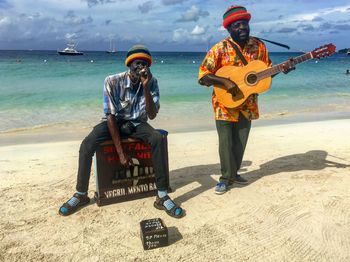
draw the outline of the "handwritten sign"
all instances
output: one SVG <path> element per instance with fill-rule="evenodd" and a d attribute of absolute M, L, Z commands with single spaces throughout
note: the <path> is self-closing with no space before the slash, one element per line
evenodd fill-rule
<path fill-rule="evenodd" d="M 141 221 L 140 223 L 141 231 L 140 230 L 141 239 L 144 249 L 147 250 L 165 246 L 169 245 L 168 244 L 168 229 L 160 218 L 153 218 L 155 219 L 150 219 Z"/>

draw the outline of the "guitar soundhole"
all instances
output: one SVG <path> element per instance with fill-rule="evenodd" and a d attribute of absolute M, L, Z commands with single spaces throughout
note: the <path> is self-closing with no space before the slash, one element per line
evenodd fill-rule
<path fill-rule="evenodd" d="M 253 85 L 257 82 L 257 75 L 255 74 L 250 74 L 247 76 L 247 80 L 248 84 Z"/>

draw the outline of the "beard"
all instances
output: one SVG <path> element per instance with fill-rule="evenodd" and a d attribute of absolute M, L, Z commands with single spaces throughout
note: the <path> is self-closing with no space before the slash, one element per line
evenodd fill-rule
<path fill-rule="evenodd" d="M 245 29 L 233 30 L 230 32 L 232 39 L 240 43 L 245 43 L 249 40 L 250 30 L 249 28 Z"/>

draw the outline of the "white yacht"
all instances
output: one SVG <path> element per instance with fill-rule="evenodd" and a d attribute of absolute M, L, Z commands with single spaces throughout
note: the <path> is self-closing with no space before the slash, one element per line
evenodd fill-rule
<path fill-rule="evenodd" d="M 83 52 L 78 52 L 75 48 L 75 44 L 67 44 L 67 46 L 64 50 L 60 51 L 58 51 L 58 54 L 63 55 L 68 55 L 72 56 L 79 55 L 83 55 Z"/>

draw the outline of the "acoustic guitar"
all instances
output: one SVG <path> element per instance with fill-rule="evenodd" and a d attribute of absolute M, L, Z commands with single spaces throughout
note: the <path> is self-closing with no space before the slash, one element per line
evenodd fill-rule
<path fill-rule="evenodd" d="M 228 108 L 235 108 L 241 105 L 250 95 L 265 92 L 270 88 L 272 78 L 271 76 L 281 72 L 286 64 L 291 62 L 288 60 L 286 61 L 271 67 L 267 67 L 265 63 L 259 60 L 250 61 L 246 66 L 241 67 L 231 66 L 225 66 L 219 69 L 215 74 L 216 76 L 228 78 L 238 86 L 241 92 L 235 95 L 233 95 L 230 91 L 218 86 L 214 86 L 214 91 L 219 102 Z M 315 58 L 319 59 L 323 57 L 328 56 L 334 53 L 336 49 L 335 45 L 331 44 L 327 44 L 300 56 L 293 58 L 293 65 Z"/>

